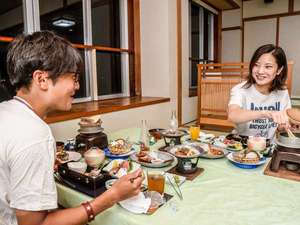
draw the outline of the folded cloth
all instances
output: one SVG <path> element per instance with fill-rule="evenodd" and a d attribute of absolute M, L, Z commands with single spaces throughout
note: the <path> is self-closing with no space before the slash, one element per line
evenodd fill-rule
<path fill-rule="evenodd" d="M 147 213 L 148 210 L 151 204 L 151 198 L 146 198 L 143 192 L 140 192 L 139 194 L 135 196 L 125 200 L 119 202 L 120 205 L 124 208 L 133 213 L 139 214 L 143 213 Z"/>

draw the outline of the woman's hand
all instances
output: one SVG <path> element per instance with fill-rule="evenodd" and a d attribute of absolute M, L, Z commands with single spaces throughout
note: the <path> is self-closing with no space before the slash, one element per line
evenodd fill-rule
<path fill-rule="evenodd" d="M 111 188 L 110 191 L 113 192 L 118 202 L 134 196 L 138 194 L 140 191 L 141 185 L 144 179 L 144 177 L 142 175 L 142 171 L 140 168 L 139 170 L 121 177 L 121 178 L 116 181 Z"/>
<path fill-rule="evenodd" d="M 289 119 L 287 115 L 286 110 L 282 110 L 284 111 L 264 111 L 264 114 L 266 118 L 272 118 L 274 122 L 278 124 L 278 128 L 279 130 L 284 129 L 290 128 L 290 126 Z"/>

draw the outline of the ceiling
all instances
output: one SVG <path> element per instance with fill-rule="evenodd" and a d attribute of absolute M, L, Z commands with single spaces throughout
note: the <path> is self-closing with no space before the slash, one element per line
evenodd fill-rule
<path fill-rule="evenodd" d="M 202 0 L 202 2 L 204 2 L 214 8 L 218 10 L 224 10 L 235 9 L 240 8 L 239 4 L 234 0 Z"/>

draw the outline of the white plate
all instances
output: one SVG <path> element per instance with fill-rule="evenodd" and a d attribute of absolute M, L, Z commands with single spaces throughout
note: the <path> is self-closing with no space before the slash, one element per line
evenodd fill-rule
<path fill-rule="evenodd" d="M 203 154 L 204 152 L 204 151 L 201 147 L 199 150 L 195 147 L 191 145 L 187 144 L 185 145 L 179 145 L 175 146 L 169 150 L 170 153 L 179 158 L 196 158 Z M 192 150 L 194 154 L 190 156 L 182 156 L 176 155 L 176 152 L 180 149 L 182 148 L 186 148 Z"/>
<path fill-rule="evenodd" d="M 158 168 L 167 166 L 169 165 L 175 160 L 173 155 L 170 154 L 166 152 L 158 151 L 153 151 L 150 153 L 150 157 L 154 157 L 152 158 L 157 159 L 159 160 L 150 163 L 141 161 L 140 162 L 136 154 L 131 155 L 130 158 L 134 161 L 146 167 L 154 168 Z M 165 161 L 167 162 L 164 162 Z"/>
<path fill-rule="evenodd" d="M 116 172 L 118 173 L 112 174 L 110 174 L 114 177 L 118 178 L 122 177 L 122 176 L 135 171 L 142 167 L 141 166 L 141 165 L 135 162 L 132 162 L 131 160 L 132 166 L 132 168 L 128 170 L 124 169 L 126 168 L 120 169 Z M 105 171 L 110 172 L 114 167 L 119 165 L 123 162 L 128 160 L 119 159 L 115 159 L 111 161 L 110 162 L 110 163 L 102 169 Z"/>
<path fill-rule="evenodd" d="M 235 160 L 234 161 L 233 154 L 235 153 L 231 152 L 233 153 L 229 153 L 227 156 L 227 157 L 230 161 L 235 163 L 237 164 L 251 166 L 258 166 L 264 164 L 266 162 L 266 158 L 264 157 L 263 157 L 256 163 L 242 163 Z"/>
<path fill-rule="evenodd" d="M 73 151 L 66 151 L 68 154 L 68 160 L 66 160 L 64 161 L 57 158 L 58 161 L 62 163 L 64 163 L 72 161 L 79 161 L 82 157 L 80 153 Z"/>

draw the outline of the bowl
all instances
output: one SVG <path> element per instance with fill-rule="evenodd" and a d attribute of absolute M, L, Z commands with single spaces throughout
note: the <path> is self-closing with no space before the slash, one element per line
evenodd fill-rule
<path fill-rule="evenodd" d="M 104 161 L 105 159 L 105 155 L 104 151 L 103 151 L 97 147 L 91 147 L 89 150 L 84 153 L 84 157 L 87 164 L 91 167 L 96 168 L 100 166 Z"/>
<path fill-rule="evenodd" d="M 87 168 L 87 164 L 84 162 L 71 162 L 67 163 L 69 169 L 76 172 L 81 173 L 85 173 L 85 172 Z"/>
<path fill-rule="evenodd" d="M 262 152 L 266 150 L 266 139 L 265 137 L 255 136 L 249 136 L 248 141 L 247 139 L 247 144 L 248 150 L 253 151 Z"/>

